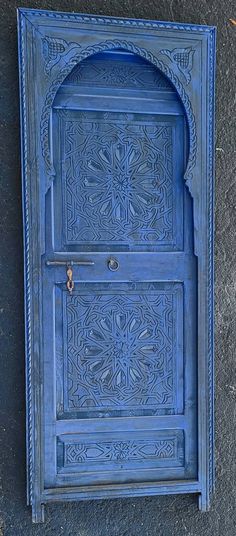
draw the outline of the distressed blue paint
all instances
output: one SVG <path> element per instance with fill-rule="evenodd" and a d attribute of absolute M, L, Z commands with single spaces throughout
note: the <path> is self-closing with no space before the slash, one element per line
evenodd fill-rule
<path fill-rule="evenodd" d="M 19 13 L 19 44 L 21 79 L 23 188 L 24 206 L 26 298 L 26 314 L 28 493 L 34 521 L 43 521 L 43 504 L 52 500 L 176 493 L 199 493 L 201 509 L 207 509 L 213 485 L 212 358 L 212 157 L 214 29 L 207 27 L 106 18 L 21 9 Z M 61 265 L 46 266 L 46 260 L 92 260 L 94 265 L 85 267 L 73 266 L 74 291 L 70 295 L 66 287 L 66 267 Z M 108 270 L 108 260 L 113 257 L 120 263 L 117 271 Z M 116 25 L 116 38 L 113 37 L 112 25 Z"/>

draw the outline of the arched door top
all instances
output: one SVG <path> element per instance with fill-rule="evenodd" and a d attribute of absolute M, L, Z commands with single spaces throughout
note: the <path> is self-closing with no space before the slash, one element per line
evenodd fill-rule
<path fill-rule="evenodd" d="M 152 64 L 161 71 L 164 76 L 169 80 L 175 89 L 183 105 L 187 119 L 189 134 L 189 147 L 188 160 L 184 176 L 188 187 L 192 177 L 192 172 L 196 162 L 196 129 L 195 120 L 190 100 L 180 80 L 172 70 L 163 60 L 156 56 L 149 50 L 139 47 L 132 42 L 116 40 L 107 40 L 94 45 L 79 49 L 60 70 L 57 76 L 52 82 L 46 95 L 41 117 L 41 138 L 42 152 L 45 162 L 48 175 L 52 177 L 55 173 L 53 166 L 50 149 L 49 136 L 49 128 L 50 114 L 54 99 L 58 90 L 65 79 L 78 63 L 95 54 L 106 51 L 117 49 L 123 49 L 139 56 Z"/>

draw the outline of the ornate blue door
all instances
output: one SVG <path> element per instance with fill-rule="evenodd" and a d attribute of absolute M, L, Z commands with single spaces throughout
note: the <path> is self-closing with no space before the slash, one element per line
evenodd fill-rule
<path fill-rule="evenodd" d="M 186 121 L 183 108 L 173 87 L 156 68 L 133 54 L 120 51 L 98 54 L 77 66 L 63 83 L 54 100 L 52 111 L 52 136 L 55 176 L 46 204 L 47 232 L 45 254 L 42 259 L 45 351 L 45 424 L 47 431 L 45 438 L 45 486 L 117 484 L 163 481 L 197 477 L 196 417 L 196 269 L 193 248 L 192 203 L 183 179 L 186 155 Z M 71 276 L 71 288 L 67 286 L 68 265 Z"/>
<path fill-rule="evenodd" d="M 200 509 L 207 510 L 213 485 L 212 362 L 212 159 L 214 28 L 95 17 L 22 9 L 19 16 L 19 42 L 21 75 L 23 204 L 25 239 L 27 421 L 28 501 L 32 504 L 34 521 L 43 521 L 43 505 L 49 501 L 191 492 L 199 494 Z"/>

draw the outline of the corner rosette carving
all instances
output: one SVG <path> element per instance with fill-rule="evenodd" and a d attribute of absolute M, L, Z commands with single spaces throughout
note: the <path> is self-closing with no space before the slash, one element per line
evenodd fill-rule
<path fill-rule="evenodd" d="M 44 69 L 45 74 L 50 75 L 51 71 L 55 65 L 59 62 L 62 57 L 67 55 L 73 48 L 80 48 L 80 45 L 74 42 L 70 42 L 70 43 L 63 39 L 59 38 L 45 36 L 42 40 L 43 46 L 43 55 L 45 60 L 45 64 Z"/>
<path fill-rule="evenodd" d="M 193 66 L 193 61 L 194 51 L 191 46 L 187 48 L 176 48 L 172 50 L 163 49 L 160 52 L 165 55 L 177 66 L 178 70 L 182 73 L 185 78 L 187 85 L 191 80 L 191 73 Z"/>

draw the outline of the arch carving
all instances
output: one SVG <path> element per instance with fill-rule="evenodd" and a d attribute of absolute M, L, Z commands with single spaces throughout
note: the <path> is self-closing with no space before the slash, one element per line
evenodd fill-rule
<path fill-rule="evenodd" d="M 132 42 L 121 40 L 107 40 L 102 42 L 79 49 L 61 69 L 57 76 L 52 82 L 46 94 L 41 116 L 40 127 L 40 133 L 42 152 L 45 163 L 48 176 L 52 177 L 55 173 L 50 151 L 49 134 L 49 123 L 51 110 L 55 96 L 60 86 L 68 75 L 78 63 L 92 55 L 101 52 L 121 48 L 133 53 L 143 58 L 152 64 L 162 72 L 167 77 L 174 87 L 182 102 L 187 117 L 189 133 L 189 148 L 188 159 L 184 177 L 191 194 L 191 183 L 193 171 L 196 163 L 197 143 L 196 126 L 195 119 L 190 99 L 177 75 L 173 71 L 165 62 L 147 49 L 141 48 Z"/>

